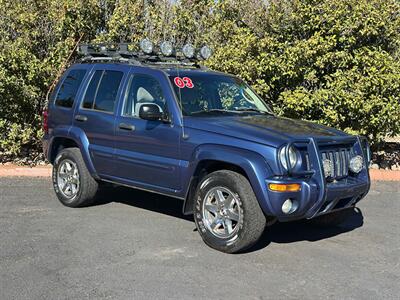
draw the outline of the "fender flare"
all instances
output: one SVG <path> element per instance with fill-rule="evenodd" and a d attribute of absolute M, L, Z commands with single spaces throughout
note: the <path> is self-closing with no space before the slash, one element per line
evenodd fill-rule
<path fill-rule="evenodd" d="M 93 163 L 92 159 L 90 155 L 89 144 L 90 144 L 88 139 L 84 131 L 78 127 L 72 126 L 69 131 L 68 137 L 75 141 L 78 145 L 80 149 L 83 159 L 89 172 L 95 179 L 99 179 L 99 176 L 98 176 Z"/>
<path fill-rule="evenodd" d="M 230 164 L 238 167 L 244 171 L 252 187 L 256 197 L 264 213 L 268 215 L 272 211 L 268 200 L 265 179 L 272 175 L 272 171 L 264 157 L 258 153 L 245 149 L 229 146 L 210 144 L 206 144 L 196 148 L 192 155 L 186 174 L 183 174 L 182 178 L 188 178 L 184 185 L 186 192 L 185 201 L 183 207 L 183 213 L 188 214 L 192 213 L 191 208 L 192 206 L 190 202 L 193 194 L 190 188 L 196 172 L 200 163 L 204 161 L 208 160 Z"/>
<path fill-rule="evenodd" d="M 56 129 L 53 131 L 51 140 L 49 142 L 47 157 L 51 157 L 51 153 L 55 139 L 60 138 L 64 138 L 72 140 L 77 144 L 79 148 L 84 161 L 86 166 L 90 173 L 95 179 L 99 179 L 99 178 L 93 164 L 92 160 L 90 156 L 89 147 L 89 141 L 86 135 L 82 129 L 75 127 L 62 127 Z"/>

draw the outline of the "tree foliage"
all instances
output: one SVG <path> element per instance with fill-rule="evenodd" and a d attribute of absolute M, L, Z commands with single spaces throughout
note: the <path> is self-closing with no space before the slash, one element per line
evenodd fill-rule
<path fill-rule="evenodd" d="M 33 143 L 32 139 L 20 138 L 14 132 L 32 130 L 30 136 L 37 137 L 40 126 L 40 113 L 43 108 L 47 91 L 76 42 L 83 36 L 83 42 L 130 42 L 137 44 L 145 35 L 156 42 L 171 40 L 180 46 L 189 41 L 199 47 L 204 43 L 212 44 L 214 55 L 207 63 L 210 68 L 235 74 L 249 82 L 280 115 L 311 120 L 350 132 L 369 136 L 376 145 L 386 137 L 400 134 L 400 3 L 396 0 L 219 0 L 183 0 L 179 1 L 159 0 L 147 0 L 148 5 L 145 11 L 144 0 L 90 0 L 84 1 L 62 0 L 24 0 L 18 1 L 0 0 L 0 152 L 18 155 L 22 144 Z"/>

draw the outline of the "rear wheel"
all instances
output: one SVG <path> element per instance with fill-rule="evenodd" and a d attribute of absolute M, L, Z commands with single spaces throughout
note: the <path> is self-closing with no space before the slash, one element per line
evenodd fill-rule
<path fill-rule="evenodd" d="M 352 208 L 348 208 L 322 215 L 312 219 L 310 221 L 313 225 L 322 226 L 336 226 L 341 224 L 345 222 L 352 214 L 354 210 L 354 207 L 350 207 Z"/>
<path fill-rule="evenodd" d="M 259 239 L 265 228 L 266 224 L 266 219 L 260 207 L 249 182 L 244 176 L 232 171 L 225 170 L 214 172 L 206 176 L 200 183 L 197 189 L 195 197 L 194 210 L 195 220 L 198 231 L 206 244 L 213 248 L 226 253 L 232 253 L 244 250 L 250 247 Z"/>
<path fill-rule="evenodd" d="M 86 167 L 79 149 L 77 148 L 67 148 L 60 151 L 57 155 L 54 162 L 52 176 L 53 186 L 57 196 L 61 203 L 69 207 L 78 207 L 91 205 L 94 201 L 96 193 L 98 189 L 98 184 L 92 177 Z"/>

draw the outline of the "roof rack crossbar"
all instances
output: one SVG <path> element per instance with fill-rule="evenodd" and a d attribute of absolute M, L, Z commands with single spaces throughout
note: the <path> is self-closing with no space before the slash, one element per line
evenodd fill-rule
<path fill-rule="evenodd" d="M 185 57 L 169 57 L 158 55 L 148 55 L 133 51 L 129 51 L 129 44 L 125 43 L 121 43 L 119 44 L 80 44 L 78 47 L 78 53 L 83 57 L 79 58 L 81 62 L 122 62 L 137 65 L 141 65 L 145 64 L 147 65 L 170 66 L 180 66 L 205 69 L 205 67 L 201 66 L 196 59 L 189 59 Z"/>

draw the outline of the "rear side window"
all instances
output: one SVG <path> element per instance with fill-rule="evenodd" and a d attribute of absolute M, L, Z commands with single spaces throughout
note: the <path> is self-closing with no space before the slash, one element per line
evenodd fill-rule
<path fill-rule="evenodd" d="M 70 71 L 65 79 L 62 84 L 59 90 L 55 99 L 55 104 L 58 106 L 70 108 L 72 107 L 77 93 L 84 77 L 86 73 L 86 70 L 75 69 Z"/>
<path fill-rule="evenodd" d="M 94 74 L 90 82 L 83 101 L 82 107 L 88 109 L 93 109 L 108 112 L 114 112 L 115 105 L 120 84 L 123 76 L 123 72 L 117 71 L 101 70 L 97 70 Z"/>
<path fill-rule="evenodd" d="M 103 73 L 103 71 L 96 71 L 91 80 L 87 89 L 82 105 L 83 108 L 92 109 L 95 98 L 98 88 L 99 83 Z"/>

